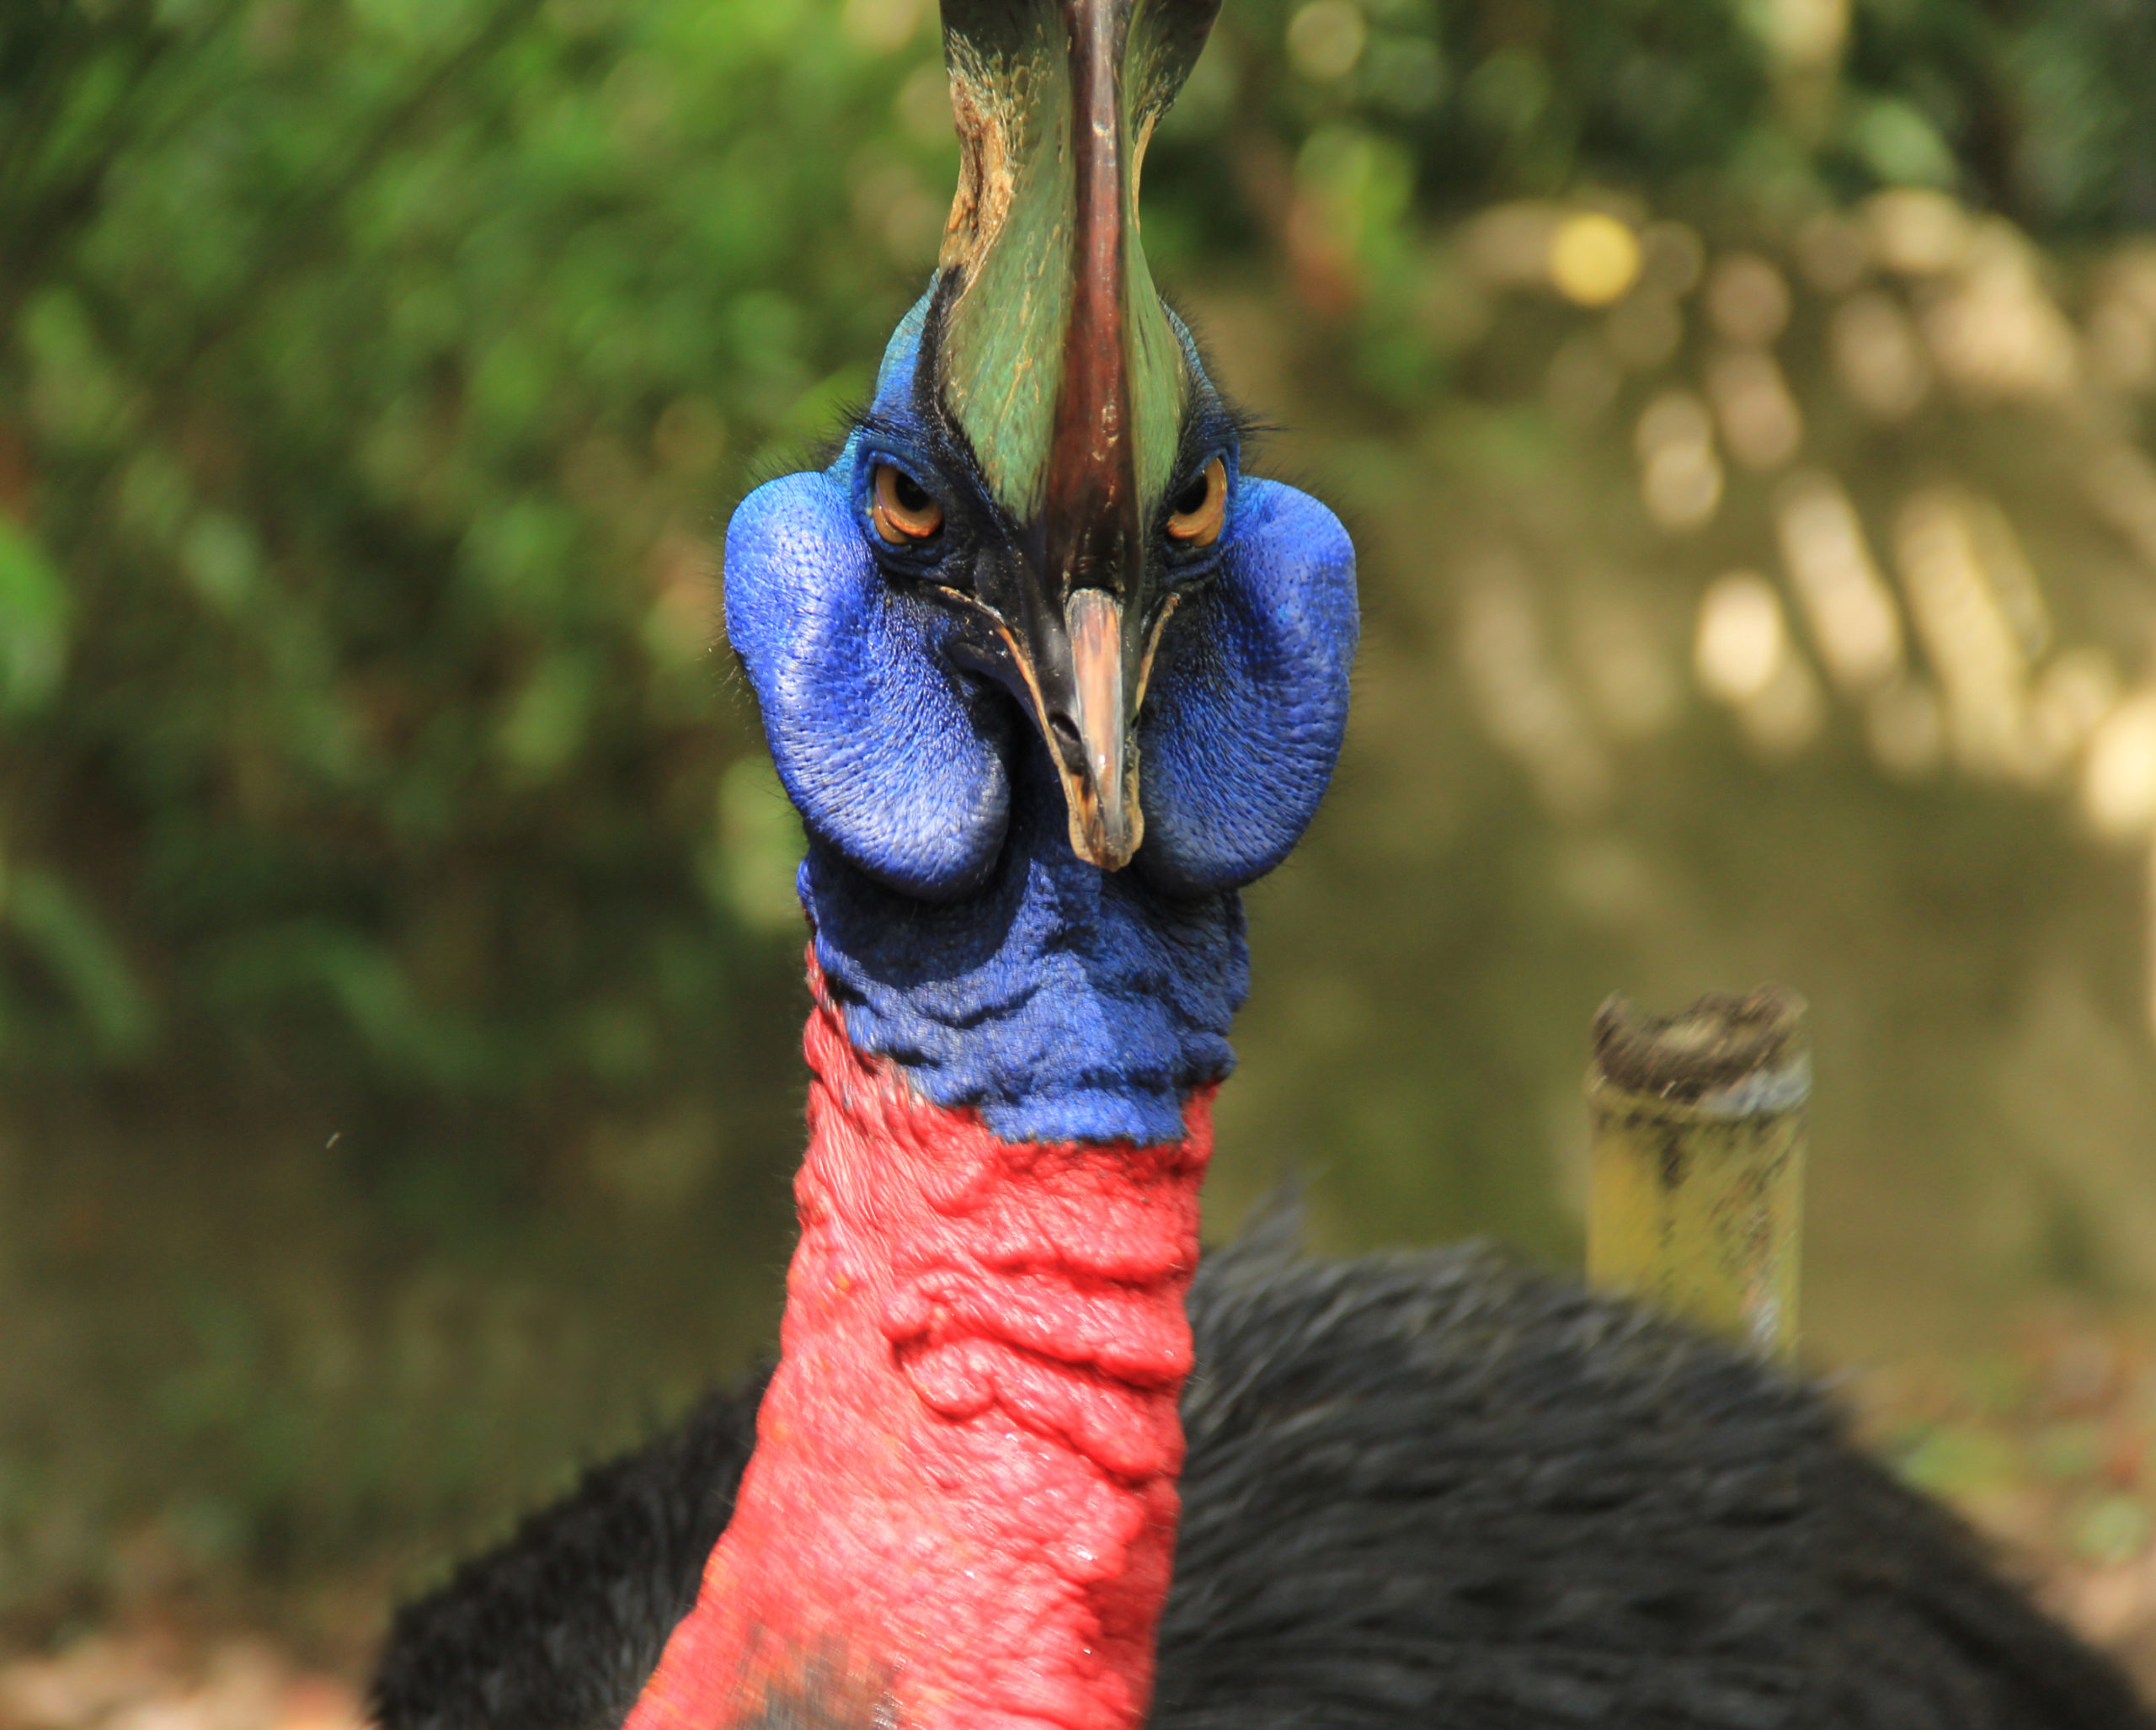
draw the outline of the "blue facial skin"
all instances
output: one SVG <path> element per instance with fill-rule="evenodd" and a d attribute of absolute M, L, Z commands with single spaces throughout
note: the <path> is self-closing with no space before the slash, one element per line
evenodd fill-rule
<path fill-rule="evenodd" d="M 1247 991 L 1247 957 L 1238 889 L 1281 862 L 1313 816 L 1341 746 L 1358 627 L 1352 545 L 1330 510 L 1294 489 L 1241 475 L 1232 427 L 1214 405 L 1210 430 L 1194 415 L 1190 471 L 1220 455 L 1230 475 L 1226 523 L 1214 550 L 1177 568 L 1162 536 L 1165 579 L 1183 595 L 1163 631 L 1137 732 L 1145 839 L 1129 868 L 1105 873 L 1070 851 L 1065 798 L 1032 718 L 990 677 L 953 665 L 960 615 L 935 589 L 938 547 L 894 555 L 868 521 L 873 467 L 894 462 L 947 505 L 979 497 L 974 478 L 933 463 L 915 379 L 926 296 L 892 337 L 870 413 L 828 470 L 774 480 L 743 501 L 728 529 L 727 630 L 759 697 L 776 766 L 811 836 L 799 882 L 819 962 L 857 1047 L 900 1063 L 923 1096 L 947 1108 L 976 1108 L 1004 1140 L 1161 1142 L 1180 1138 L 1183 1098 L 1233 1067 L 1226 1029 Z"/>

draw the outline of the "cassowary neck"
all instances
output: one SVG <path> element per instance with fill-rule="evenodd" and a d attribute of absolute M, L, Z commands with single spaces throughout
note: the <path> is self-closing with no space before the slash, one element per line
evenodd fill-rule
<path fill-rule="evenodd" d="M 1134 1730 L 1150 1700 L 1155 1629 L 1170 1578 L 1183 1445 L 1177 1402 L 1192 1354 L 1182 1300 L 1198 1260 L 1198 1188 L 1211 1148 L 1210 1108 L 1244 972 L 1240 910 L 1232 894 L 1177 905 L 1079 863 L 1038 809 L 1014 811 L 1013 843 L 991 884 L 963 904 L 932 907 L 877 889 L 830 853 L 812 856 L 803 881 L 818 930 L 811 953 L 809 1148 L 795 1188 L 802 1235 L 789 1274 L 780 1362 L 759 1415 L 757 1446 L 695 1609 L 676 1631 L 629 1727 L 894 1724 L 925 1730 Z"/>

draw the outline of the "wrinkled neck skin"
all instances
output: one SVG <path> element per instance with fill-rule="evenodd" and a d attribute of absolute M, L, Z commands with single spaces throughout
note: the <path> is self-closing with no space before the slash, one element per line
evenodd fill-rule
<path fill-rule="evenodd" d="M 1155 1632 L 1170 1578 L 1183 1446 L 1177 1402 L 1192 1358 L 1183 1298 L 1198 1260 L 1198 1189 L 1210 1151 L 1212 1094 L 1232 1062 L 1225 1032 L 1246 986 L 1241 909 L 1232 890 L 1177 902 L 1075 858 L 1045 760 L 1015 777 L 1011 840 L 985 885 L 958 903 L 915 902 L 876 884 L 825 846 L 814 849 L 800 878 L 812 921 L 809 1149 L 795 1187 L 802 1236 L 789 1273 L 780 1364 L 759 1415 L 758 1444 L 699 1594 L 629 1722 L 631 1727 L 894 1724 L 935 1730 L 1133 1730 L 1150 1698 Z"/>

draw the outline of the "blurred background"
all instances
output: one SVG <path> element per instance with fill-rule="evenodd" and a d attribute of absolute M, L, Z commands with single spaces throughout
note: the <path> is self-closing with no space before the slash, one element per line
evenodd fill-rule
<path fill-rule="evenodd" d="M 805 461 L 868 387 L 883 339 L 931 268 L 957 158 L 928 0 L 11 0 L 0 20 L 0 1641 L 46 1654 L 101 1626 L 223 1615 L 349 1675 L 390 1601 L 761 1348 L 776 1317 L 803 1092 L 797 834 L 718 632 L 718 536 L 748 486 Z M 1847 1384 L 1881 1446 L 2030 1557 L 2084 1627 L 2125 1646 L 2156 1631 L 2156 969 L 2148 938 L 2156 798 L 2156 10 L 2130 0 L 1234 0 L 1147 164 L 1145 249 L 1231 391 L 1275 425 L 1255 464 L 1320 491 L 1356 532 L 1368 619 L 1337 789 L 1300 853 L 1250 898 L 1255 971 L 1209 1205 L 1218 1236 L 1285 1172 L 1305 1177 L 1314 1238 L 1328 1250 L 1485 1233 L 1562 1268 L 1580 1261 L 1587 1023 L 1613 988 L 1661 1007 L 1774 977 L 1810 998 L 1818 1065 L 1806 1301 L 1808 1361 Z M 0 1673 L 0 1718 L 59 1727 L 93 1717 L 45 1657 Z"/>

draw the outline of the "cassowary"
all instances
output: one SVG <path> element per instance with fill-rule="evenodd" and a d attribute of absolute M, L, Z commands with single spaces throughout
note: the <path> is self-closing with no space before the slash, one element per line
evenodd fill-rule
<path fill-rule="evenodd" d="M 397 1620 L 373 1693 L 383 1730 L 729 1730 L 749 1726 L 1091 1730 L 1162 1727 L 1867 1727 L 1897 1730 L 2146 1725 L 2121 1679 L 1993 1578 L 1964 1530 L 1864 1460 L 1810 1392 L 1682 1329 L 1474 1251 L 1313 1264 L 1266 1234 L 1198 1268 L 1198 1195 L 1247 967 L 1238 889 L 1280 862 L 1312 816 L 1341 745 L 1358 625 L 1350 542 L 1314 499 L 1242 472 L 1240 427 L 1145 270 L 1134 214 L 1144 146 L 1200 49 L 1217 0 L 945 0 L 946 45 L 965 159 L 937 275 L 889 342 L 870 406 L 828 469 L 771 482 L 742 504 L 727 533 L 727 627 L 759 698 L 776 766 L 811 838 L 799 884 L 810 922 L 809 1136 L 776 1369 L 584 1486 Z"/>

